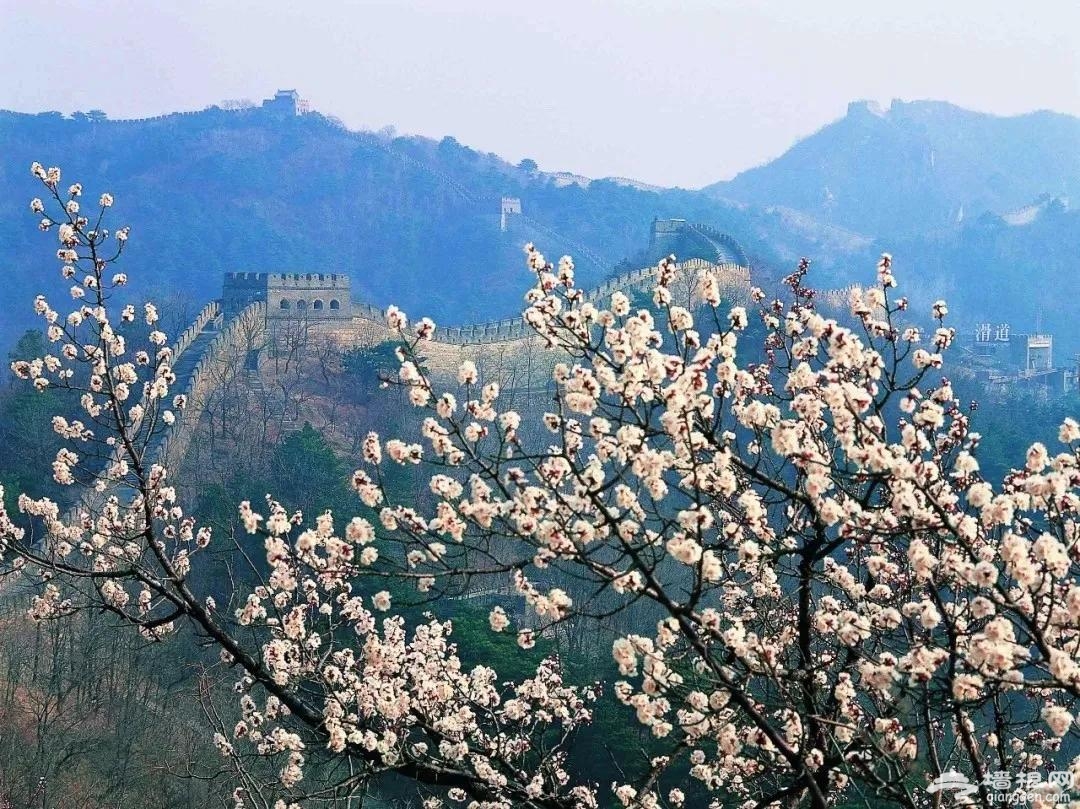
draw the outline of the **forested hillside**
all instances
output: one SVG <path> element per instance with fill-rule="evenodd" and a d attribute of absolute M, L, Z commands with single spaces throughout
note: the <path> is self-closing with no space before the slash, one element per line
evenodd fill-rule
<path fill-rule="evenodd" d="M 130 261 L 138 266 L 141 285 L 179 291 L 199 302 L 220 295 L 221 273 L 236 270 L 342 272 L 352 275 L 354 294 L 381 306 L 393 302 L 453 323 L 517 314 L 526 284 L 520 247 L 533 239 L 551 255 L 576 254 L 582 283 L 596 283 L 621 261 L 646 249 L 652 218 L 680 217 L 736 231 L 758 255 L 769 253 L 768 221 L 756 228 L 748 211 L 687 191 L 645 191 L 608 181 L 566 186 L 535 170 L 513 167 L 493 155 L 480 154 L 448 137 L 440 141 L 351 132 L 319 114 L 281 118 L 259 111 L 211 110 L 127 123 L 83 116 L 0 114 L 0 259 L 8 270 L 7 302 L 17 312 L 0 326 L 0 343 L 8 346 L 28 323 L 29 304 L 45 282 L 48 263 L 32 246 L 33 230 L 26 204 L 34 192 L 27 169 L 33 160 L 62 165 L 70 176 L 90 176 L 122 200 L 117 215 L 132 226 Z M 513 217 L 506 232 L 500 230 L 499 205 L 502 195 L 521 198 L 524 216 Z M 791 245 L 792 253 L 809 245 Z"/>
<path fill-rule="evenodd" d="M 574 254 L 580 283 L 587 285 L 646 260 L 650 223 L 656 216 L 706 223 L 732 234 L 745 246 L 761 278 L 777 277 L 804 255 L 813 259 L 816 284 L 843 287 L 886 250 L 911 273 L 913 298 L 923 303 L 948 295 L 962 327 L 984 318 L 1006 319 L 1025 329 L 1041 314 L 1045 328 L 1062 333 L 1072 317 L 1065 302 L 1078 292 L 1071 259 L 1080 247 L 1080 227 L 1066 196 L 1080 181 L 1080 128 L 1076 119 L 1050 113 L 999 119 L 939 103 L 917 102 L 881 111 L 855 103 L 847 116 L 801 142 L 774 162 L 702 191 L 643 189 L 608 179 L 576 183 L 542 171 L 530 160 L 515 166 L 455 141 L 350 131 L 319 113 L 284 118 L 259 110 L 208 110 L 139 121 L 111 121 L 103 116 L 0 113 L 0 261 L 7 270 L 7 316 L 0 320 L 0 346 L 8 349 L 31 322 L 29 304 L 36 292 L 58 290 L 32 240 L 27 202 L 33 191 L 26 169 L 33 160 L 62 165 L 73 175 L 94 177 L 122 201 L 118 216 L 133 227 L 130 260 L 140 268 L 138 293 L 168 300 L 175 316 L 219 295 L 222 273 L 236 270 L 342 272 L 352 275 L 354 295 L 379 305 L 398 304 L 449 325 L 517 314 L 524 286 L 521 246 L 533 240 L 549 255 Z M 507 231 L 500 230 L 499 205 L 502 196 L 521 198 L 523 215 L 509 217 Z M 1063 350 L 1077 349 L 1063 334 Z"/>

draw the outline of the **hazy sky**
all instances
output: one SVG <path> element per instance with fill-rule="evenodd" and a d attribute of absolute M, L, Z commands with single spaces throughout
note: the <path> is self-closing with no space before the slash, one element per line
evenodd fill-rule
<path fill-rule="evenodd" d="M 592 176 L 626 176 L 666 185 L 700 186 L 774 157 L 799 138 L 842 115 L 851 99 L 935 98 L 1002 115 L 1047 108 L 1080 115 L 1080 1 L 954 0 L 887 2 L 875 0 L 597 1 L 531 0 L 411 2 L 217 2 L 0 0 L 0 107 L 25 111 L 103 108 L 113 117 L 137 117 L 240 98 L 262 99 L 278 88 L 296 88 L 318 110 L 341 118 L 352 128 L 379 128 L 392 123 L 402 134 L 453 135 L 465 144 L 512 159 L 532 156 L 546 170 L 569 170 Z"/>

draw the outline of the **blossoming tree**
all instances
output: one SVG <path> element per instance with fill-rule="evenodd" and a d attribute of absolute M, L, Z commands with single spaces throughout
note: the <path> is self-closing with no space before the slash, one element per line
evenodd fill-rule
<path fill-rule="evenodd" d="M 911 808 L 927 804 L 926 785 L 943 772 L 960 769 L 979 787 L 969 800 L 989 806 L 995 773 L 1080 765 L 1055 759 L 1072 735 L 1080 682 L 1079 425 L 1066 420 L 1053 451 L 1038 443 L 1002 482 L 983 480 L 977 459 L 978 437 L 940 369 L 954 335 L 940 301 L 925 332 L 896 293 L 891 258 L 882 256 L 874 286 L 853 293 L 847 325 L 818 311 L 802 262 L 779 301 L 753 289 L 757 312 L 724 307 L 715 277 L 697 279 L 698 311 L 672 302 L 675 263 L 660 264 L 653 308 L 634 311 L 621 292 L 597 307 L 576 287 L 570 258 L 553 267 L 530 245 L 526 320 L 553 353 L 555 400 L 532 431 L 467 361 L 454 391 L 441 391 L 416 359 L 436 327 L 390 308 L 387 322 L 401 336 L 399 383 L 423 417 L 419 435 L 407 440 L 368 435 L 353 483 L 359 516 L 290 514 L 277 502 L 238 504 L 242 525 L 264 553 L 261 581 L 221 608 L 192 575 L 201 554 L 222 540 L 183 507 L 152 440 L 183 406 L 154 307 L 114 306 L 112 296 L 128 279 L 112 271 L 128 233 L 103 229 L 111 196 L 83 212 L 79 184 L 62 191 L 59 170 L 34 165 L 55 213 L 34 199 L 42 230 L 58 232 L 62 275 L 73 280 L 70 312 L 35 301 L 56 353 L 14 362 L 14 372 L 37 387 L 76 388 L 83 411 L 78 419 L 58 415 L 52 426 L 66 442 L 54 464 L 55 480 L 76 490 L 73 508 L 21 495 L 18 507 L 38 530 L 25 531 L 0 512 L 7 558 L 39 585 L 29 614 L 44 621 L 93 604 L 155 639 L 184 624 L 213 644 L 236 673 L 240 720 L 213 738 L 239 778 L 236 806 L 284 806 L 314 791 L 311 761 L 348 762 L 342 779 L 358 786 L 387 771 L 415 780 L 428 807 L 792 806 L 881 801 Z M 549 658 L 520 683 L 499 680 L 497 659 L 467 668 L 454 647 L 451 621 L 432 617 L 411 626 L 398 614 L 390 591 L 406 585 L 436 604 L 447 588 L 475 576 L 511 583 L 529 620 L 516 628 L 503 606 L 489 614 L 492 632 L 513 632 L 524 649 L 559 625 L 623 615 L 634 629 L 610 639 L 620 678 L 593 689 L 568 682 L 558 659 Z M 598 785 L 576 775 L 574 731 L 589 721 L 598 701 L 613 701 L 653 736 L 640 778 Z M 386 471 L 398 465 L 421 469 L 431 496 L 421 502 L 396 500 Z M 124 335 L 137 316 L 150 327 L 148 348 L 134 350 Z M 739 344 L 753 317 L 767 336 L 758 350 Z M 252 756 L 273 762 L 275 784 L 253 779 Z"/>

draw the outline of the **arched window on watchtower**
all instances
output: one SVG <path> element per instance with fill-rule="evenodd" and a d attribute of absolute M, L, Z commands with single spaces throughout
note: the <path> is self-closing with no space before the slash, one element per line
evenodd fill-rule
<path fill-rule="evenodd" d="M 312 304 L 312 308 L 315 310 L 322 310 L 324 307 L 324 301 L 321 299 L 315 299 Z"/>
<path fill-rule="evenodd" d="M 280 302 L 280 309 L 284 310 L 288 310 L 292 307 L 290 301 L 286 299 L 282 299 Z"/>
<path fill-rule="evenodd" d="M 330 299 L 329 306 L 330 310 L 340 310 L 340 301 L 337 299 Z"/>
<path fill-rule="evenodd" d="M 303 299 L 299 299 L 296 303 L 297 310 L 307 310 L 307 302 Z"/>

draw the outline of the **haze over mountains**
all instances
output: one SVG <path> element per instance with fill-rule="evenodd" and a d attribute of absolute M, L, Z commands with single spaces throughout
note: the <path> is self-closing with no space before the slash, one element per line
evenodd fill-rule
<path fill-rule="evenodd" d="M 776 160 L 704 189 L 708 194 L 793 217 L 808 229 L 824 233 L 829 227 L 851 234 L 850 250 L 821 255 L 835 280 L 866 278 L 857 260 L 879 250 L 893 253 L 907 293 L 917 289 L 916 300 L 942 296 L 950 301 L 956 324 L 966 327 L 981 320 L 1009 321 L 1019 331 L 1032 330 L 1037 319 L 1058 336 L 1059 360 L 1080 348 L 1074 317 L 1074 303 L 1080 293 L 1080 276 L 1075 265 L 1080 252 L 1080 215 L 1069 202 L 1080 198 L 1080 118 L 1044 111 L 1007 118 L 974 112 L 938 101 L 893 102 L 887 110 L 865 101 L 851 103 L 846 116 L 804 139 Z M 858 247 L 863 236 L 873 241 L 869 251 Z M 839 236 L 832 243 L 844 247 Z"/>
<path fill-rule="evenodd" d="M 776 160 L 705 189 L 716 196 L 764 206 L 777 205 L 799 210 L 825 223 L 878 236 L 906 235 L 962 225 L 986 212 L 1004 213 L 1029 204 L 1045 195 L 1076 196 L 1080 188 L 1080 119 L 1045 111 L 1007 118 L 977 113 L 935 100 L 906 103 L 896 99 L 887 110 L 867 101 L 851 103 L 846 116 L 802 140 Z"/>
<path fill-rule="evenodd" d="M 346 131 L 332 119 L 316 114 L 282 117 L 261 110 L 200 112 L 132 122 L 0 112 L 0 259 L 8 273 L 6 316 L 0 323 L 0 344 L 6 344 L 32 321 L 26 314 L 37 291 L 62 289 L 51 257 L 54 242 L 36 231 L 25 203 L 38 192 L 26 169 L 33 160 L 64 167 L 66 180 L 80 179 L 92 194 L 109 189 L 119 201 L 114 222 L 133 226 L 128 268 L 141 291 L 181 290 L 196 306 L 219 294 L 221 273 L 232 270 L 347 272 L 362 298 L 382 306 L 394 302 L 449 324 L 515 314 L 528 281 L 519 246 L 533 239 L 551 256 L 575 253 L 582 283 L 595 284 L 622 262 L 644 262 L 652 218 L 683 218 L 716 226 L 740 240 L 765 278 L 787 270 L 801 254 L 814 258 L 819 282 L 832 285 L 868 280 L 878 251 L 892 251 L 907 292 L 919 299 L 949 296 L 960 323 L 1009 318 L 1017 328 L 1030 326 L 1036 314 L 1067 343 L 1073 341 L 1071 303 L 1080 292 L 1074 265 L 1080 244 L 1080 216 L 1068 208 L 1080 185 L 1080 119 L 1043 112 L 1012 118 L 983 115 L 938 102 L 895 103 L 885 112 L 863 102 L 774 161 L 699 191 L 637 187 L 614 181 L 576 182 L 474 151 L 450 138 L 437 141 Z M 520 197 L 524 213 L 503 233 L 499 226 L 499 197 Z"/>

